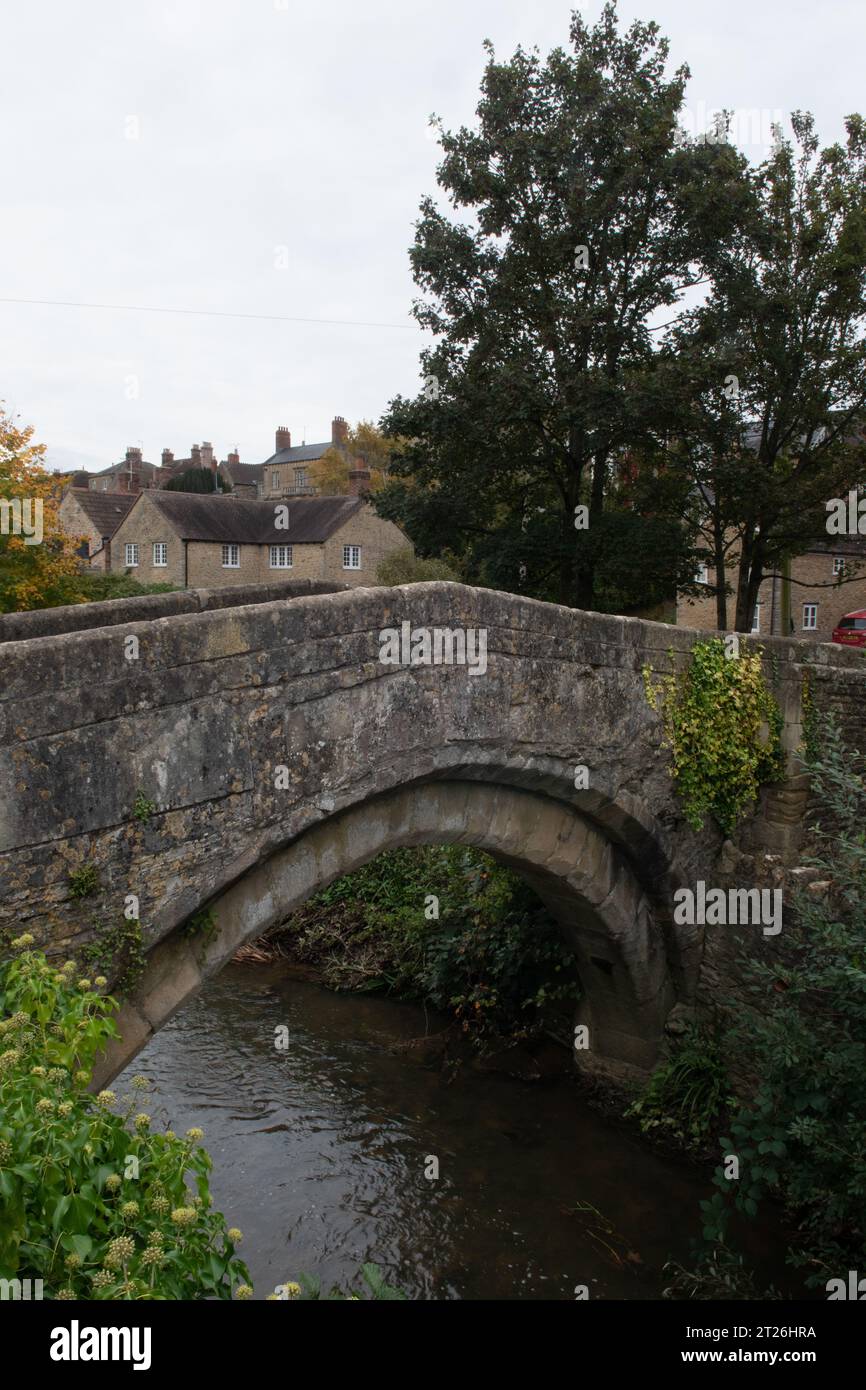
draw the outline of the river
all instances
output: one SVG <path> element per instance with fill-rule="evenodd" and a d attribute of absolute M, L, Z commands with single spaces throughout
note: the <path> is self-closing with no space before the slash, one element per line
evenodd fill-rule
<path fill-rule="evenodd" d="M 390 1047 L 442 1026 L 421 1007 L 378 996 L 336 994 L 290 976 L 282 965 L 232 964 L 170 1022 L 113 1085 L 123 1095 L 136 1073 L 150 1078 L 154 1121 L 179 1132 L 199 1125 L 214 1162 L 212 1189 L 215 1204 L 245 1235 L 240 1250 L 251 1271 L 258 1299 L 301 1272 L 318 1276 L 325 1288 L 355 1280 L 363 1262 L 373 1261 L 412 1299 L 572 1299 L 581 1284 L 592 1299 L 658 1299 L 664 1284 L 662 1265 L 670 1255 L 688 1260 L 690 1239 L 698 1233 L 698 1203 L 709 1185 L 696 1168 L 656 1153 L 634 1135 L 590 1108 L 570 1078 L 531 1083 L 463 1068 L 455 1081 Z M 288 1027 L 288 1048 L 279 1051 L 274 1040 Z"/>

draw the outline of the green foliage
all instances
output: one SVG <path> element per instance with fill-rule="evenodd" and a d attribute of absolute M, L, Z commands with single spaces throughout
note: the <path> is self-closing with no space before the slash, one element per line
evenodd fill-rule
<path fill-rule="evenodd" d="M 338 1286 L 333 1286 L 329 1294 L 322 1294 L 320 1279 L 300 1273 L 298 1283 L 289 1283 L 283 1286 L 288 1299 L 299 1299 L 303 1301 L 363 1301 L 362 1294 L 350 1292 L 342 1292 Z M 368 1301 L 406 1301 L 406 1295 L 400 1290 L 387 1284 L 379 1267 L 372 1263 L 365 1263 L 360 1270 L 364 1288 L 361 1293 L 368 1292 Z M 270 1298 L 279 1300 L 278 1294 Z"/>
<path fill-rule="evenodd" d="M 827 721 L 824 753 L 811 763 L 813 787 L 834 826 L 833 833 L 818 827 L 819 854 L 811 861 L 835 887 L 827 898 L 801 893 L 793 921 L 786 917 L 781 960 L 745 960 L 752 1006 L 739 1012 L 729 1045 L 737 1048 L 760 1079 L 754 1095 L 737 1113 L 721 1148 L 740 1159 L 740 1180 L 727 1180 L 721 1167 L 716 1174 L 717 1193 L 704 1207 L 704 1238 L 714 1241 L 724 1238 L 732 1207 L 752 1218 L 768 1198 L 782 1198 L 798 1224 L 790 1259 L 808 1270 L 807 1284 L 821 1284 L 851 1268 L 866 1268 L 866 1031 L 866 780 L 861 757 L 846 749 L 835 723 Z"/>
<path fill-rule="evenodd" d="M 209 468 L 191 467 L 175 477 L 166 483 L 163 490 L 168 490 L 189 493 L 199 493 L 210 494 L 227 492 L 231 490 L 229 486 L 222 477 L 214 473 Z"/>
<path fill-rule="evenodd" d="M 782 714 L 763 676 L 760 650 L 727 657 L 724 639 L 714 638 L 694 645 L 690 666 L 683 672 L 661 677 L 654 685 L 650 667 L 643 670 L 649 704 L 663 714 L 664 744 L 672 750 L 672 776 L 690 826 L 700 831 L 709 811 L 728 835 L 757 798 L 760 784 L 781 778 L 784 766 L 781 742 Z"/>
<path fill-rule="evenodd" d="M 377 569 L 376 578 L 379 584 L 390 586 L 433 581 L 445 581 L 460 582 L 460 576 L 454 566 L 441 559 L 425 559 L 415 556 L 411 548 L 407 547 L 392 552 L 381 561 Z"/>
<path fill-rule="evenodd" d="M 446 919 L 430 934 L 421 981 L 423 992 L 437 1006 L 454 1013 L 464 1032 L 480 1043 L 513 1042 L 538 1035 L 562 1003 L 576 1000 L 575 958 L 563 944 L 560 928 L 517 877 L 499 868 L 490 871 L 493 882 L 457 919 Z"/>
<path fill-rule="evenodd" d="M 199 938 L 206 941 L 211 939 L 217 928 L 217 920 L 213 909 L 204 909 L 191 916 L 183 926 L 182 933 L 187 938 Z"/>
<path fill-rule="evenodd" d="M 763 161 L 738 182 L 747 195 L 738 213 L 735 245 L 720 242 L 710 268 L 711 290 L 699 305 L 680 314 L 659 354 L 672 368 L 657 424 L 676 442 L 666 466 L 691 483 L 698 524 L 712 555 L 725 548 L 735 592 L 734 628 L 748 633 L 763 578 L 809 547 L 825 531 L 827 498 L 844 497 L 862 478 L 862 459 L 856 424 L 866 409 L 866 127 L 861 114 L 846 118 L 844 137 L 821 149 L 812 115 L 795 109 L 790 118 L 791 139 L 781 138 Z M 730 399 L 720 384 L 737 382 Z"/>
<path fill-rule="evenodd" d="M 138 1077 L 123 1115 L 110 1109 L 116 1098 L 109 1090 L 94 1097 L 87 1091 L 95 1056 L 117 1032 L 113 1017 L 117 1001 L 96 991 L 87 979 L 76 981 L 74 962 L 56 970 L 26 935 L 14 942 L 15 954 L 0 966 L 0 1278 L 42 1278 L 49 1297 L 71 1300 L 228 1298 L 245 1295 L 248 1272 L 234 1252 L 240 1233 L 227 1231 L 223 1217 L 212 1210 L 208 1176 L 212 1160 L 198 1144 L 202 1131 L 190 1130 L 184 1140 L 171 1133 L 150 1133 L 151 1117 L 135 1111 L 148 1082 Z"/>
<path fill-rule="evenodd" d="M 417 399 L 391 401 L 385 432 L 402 437 L 375 509 L 399 523 L 426 554 L 453 547 L 467 580 L 586 608 L 650 605 L 671 595 L 679 577 L 694 572 L 680 520 L 682 494 L 661 512 L 660 498 L 669 494 L 651 390 L 657 353 L 645 325 L 663 308 L 666 314 L 728 240 L 744 197 L 746 162 L 731 145 L 676 142 L 676 115 L 684 96 L 687 68 L 669 69 L 669 45 L 652 23 L 620 27 L 615 6 L 607 3 L 593 25 L 574 9 L 567 40 L 546 57 L 526 48 L 499 59 L 489 44 L 475 122 L 452 133 L 436 123 L 442 149 L 436 196 L 423 199 L 410 258 L 418 291 L 413 312 L 435 343 L 422 354 L 421 375 L 430 379 Z M 642 453 L 655 487 L 636 496 L 632 465 Z M 575 506 L 587 507 L 589 526 L 575 529 Z"/>
<path fill-rule="evenodd" d="M 406 997 L 425 997 L 456 1016 L 467 1035 L 480 1044 L 528 1037 L 546 1026 L 563 1000 L 576 997 L 575 961 L 564 945 L 559 928 L 519 878 L 481 852 L 457 846 L 430 846 L 387 851 L 355 872 L 332 883 L 279 929 L 294 957 L 317 966 L 330 987 L 357 990 L 386 989 Z M 430 895 L 438 897 L 438 919 L 425 916 Z"/>
<path fill-rule="evenodd" d="M 142 583 L 128 575 L 117 573 L 100 573 L 94 571 L 81 573 L 79 584 L 81 592 L 80 601 L 92 602 L 176 591 L 177 586 L 167 583 Z"/>
<path fill-rule="evenodd" d="M 820 719 L 813 699 L 809 672 L 805 670 L 802 680 L 801 704 L 802 708 L 803 753 L 808 761 L 815 762 L 820 755 Z"/>
<path fill-rule="evenodd" d="M 99 927 L 97 937 L 81 949 L 80 954 L 87 968 L 105 975 L 113 981 L 112 988 L 120 995 L 125 997 L 133 993 L 144 972 L 145 959 L 141 926 L 139 920 L 122 918 L 115 926 L 107 928 Z"/>
<path fill-rule="evenodd" d="M 89 896 L 97 890 L 99 885 L 99 878 L 97 870 L 94 865 L 89 864 L 72 871 L 69 876 L 70 896 L 75 899 L 79 899 Z"/>
<path fill-rule="evenodd" d="M 626 1116 L 638 1118 L 643 1133 L 664 1132 L 686 1145 L 699 1147 L 705 1142 L 729 1099 L 725 1062 L 719 1038 L 693 1026 L 678 1045 L 673 1056 L 655 1070 L 643 1094 L 626 1112 Z"/>
<path fill-rule="evenodd" d="M 672 1261 L 665 1265 L 663 1272 L 669 1281 L 661 1296 L 666 1299 L 693 1301 L 779 1301 L 782 1295 L 772 1286 L 761 1290 L 742 1255 L 721 1242 L 700 1256 L 694 1268 L 689 1269 L 677 1262 Z"/>
<path fill-rule="evenodd" d="M 141 824 L 146 823 L 156 810 L 156 804 L 148 799 L 143 792 L 139 791 L 136 796 L 133 807 L 133 815 Z"/>

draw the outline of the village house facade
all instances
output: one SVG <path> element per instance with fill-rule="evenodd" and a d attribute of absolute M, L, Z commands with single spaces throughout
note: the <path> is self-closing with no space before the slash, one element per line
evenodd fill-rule
<path fill-rule="evenodd" d="M 285 504 L 227 496 L 146 490 L 140 493 L 111 540 L 111 571 L 129 574 L 142 583 L 169 583 L 182 588 L 250 584 L 284 577 L 327 579 L 355 586 L 375 585 L 378 563 L 394 550 L 410 547 L 410 541 L 396 525 L 379 517 L 361 497 L 297 497 Z"/>
<path fill-rule="evenodd" d="M 61 527 L 66 534 L 82 541 L 81 557 L 88 560 L 92 569 L 105 570 L 109 568 L 111 538 L 134 504 L 136 496 L 128 493 L 95 491 L 88 487 L 73 486 L 66 489 L 59 506 L 58 513 Z"/>
<path fill-rule="evenodd" d="M 866 538 L 841 538 L 818 543 L 802 554 L 791 559 L 781 572 L 769 574 L 762 582 L 750 630 L 756 634 L 788 636 L 822 642 L 831 642 L 833 631 L 843 616 L 858 609 L 866 609 Z M 709 563 L 699 566 L 697 581 L 708 586 L 705 597 L 678 596 L 676 621 L 679 625 L 716 630 L 715 568 Z M 736 581 L 736 559 L 731 557 L 728 575 L 730 584 Z M 728 596 L 728 621 L 733 622 L 733 596 Z"/>

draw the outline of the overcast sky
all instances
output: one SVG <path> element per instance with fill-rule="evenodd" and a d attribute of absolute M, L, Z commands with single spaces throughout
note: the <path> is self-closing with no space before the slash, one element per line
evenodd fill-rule
<path fill-rule="evenodd" d="M 420 197 L 434 190 L 438 150 L 426 123 L 434 111 L 449 129 L 472 121 L 488 36 L 503 60 L 520 44 L 543 51 L 567 42 L 570 5 L 555 0 L 217 0 L 3 0 L 0 148 L 4 198 L 0 227 L 0 301 L 17 298 L 349 321 L 327 324 L 0 302 L 0 398 L 36 429 L 54 467 L 104 467 L 136 444 L 156 463 L 164 446 L 186 456 L 192 443 L 210 439 L 220 458 L 237 446 L 244 461 L 259 462 L 272 451 L 275 426 L 288 425 L 295 444 L 328 438 L 332 415 L 377 420 L 393 395 L 416 393 L 422 335 L 408 315 L 414 291 L 407 256 Z M 691 118 L 701 129 L 704 113 L 723 105 L 772 117 L 799 107 L 814 110 L 824 144 L 842 135 L 844 115 L 864 105 L 865 3 L 851 0 L 629 0 L 619 5 L 622 19 L 655 18 L 671 40 L 671 66 L 689 62 Z M 602 0 L 581 8 L 594 21 Z"/>

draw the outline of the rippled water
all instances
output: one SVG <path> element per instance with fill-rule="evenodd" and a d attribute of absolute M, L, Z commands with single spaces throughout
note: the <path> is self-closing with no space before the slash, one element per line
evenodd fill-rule
<path fill-rule="evenodd" d="M 576 1284 L 587 1284 L 591 1298 L 658 1298 L 663 1284 L 661 1266 L 669 1255 L 685 1256 L 697 1228 L 697 1203 L 708 1187 L 691 1167 L 660 1157 L 585 1106 L 570 1080 L 530 1083 L 464 1070 L 455 1083 L 388 1047 L 441 1026 L 421 1008 L 378 997 L 337 995 L 287 977 L 280 966 L 231 965 L 171 1022 L 114 1084 L 119 1091 L 139 1072 L 155 1083 L 154 1115 L 179 1131 L 200 1125 L 214 1162 L 214 1202 L 245 1235 L 241 1251 L 250 1268 L 258 1298 L 300 1272 L 318 1275 L 325 1286 L 354 1279 L 362 1262 L 375 1261 L 410 1297 L 430 1299 L 573 1298 Z M 288 1051 L 274 1048 L 275 1028 L 289 1027 Z M 427 1156 L 439 1157 L 439 1180 L 425 1178 Z M 601 1214 L 590 1218 L 574 1209 L 588 1203 Z"/>

